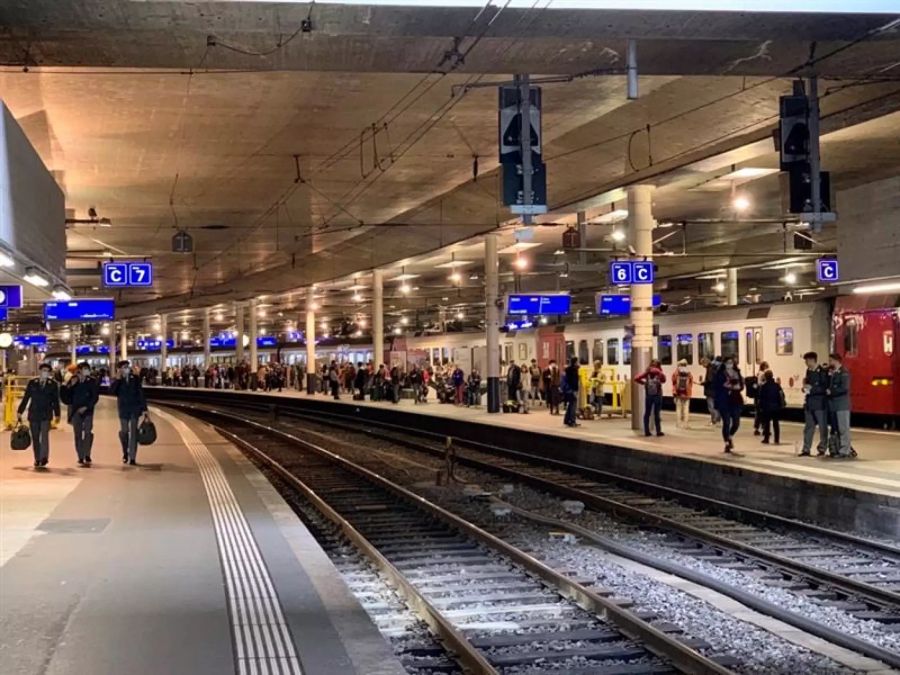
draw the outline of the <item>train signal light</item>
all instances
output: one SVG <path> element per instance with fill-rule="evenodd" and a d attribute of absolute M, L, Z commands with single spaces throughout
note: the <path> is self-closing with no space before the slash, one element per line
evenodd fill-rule
<path fill-rule="evenodd" d="M 780 97 L 779 114 L 779 136 L 780 170 L 789 171 L 798 164 L 806 164 L 809 160 L 811 138 L 809 126 L 809 98 L 804 94 Z"/>

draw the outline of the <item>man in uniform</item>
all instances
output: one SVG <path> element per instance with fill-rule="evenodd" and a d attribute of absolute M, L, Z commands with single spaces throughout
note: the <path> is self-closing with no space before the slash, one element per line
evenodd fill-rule
<path fill-rule="evenodd" d="M 850 433 L 851 404 L 850 399 L 850 372 L 843 367 L 841 355 L 834 353 L 830 355 L 831 370 L 826 392 L 828 411 L 835 417 L 835 424 L 838 434 L 838 442 L 832 444 L 836 449 L 836 453 L 831 456 L 844 459 L 852 457 Z"/>
<path fill-rule="evenodd" d="M 827 370 L 818 365 L 818 356 L 816 352 L 807 352 L 804 356 L 807 368 L 803 381 L 803 390 L 805 394 L 803 447 L 800 456 L 810 456 L 812 444 L 817 426 L 820 434 L 817 450 L 818 455 L 824 455 L 827 447 L 828 431 L 826 400 L 826 392 L 828 384 L 828 375 Z"/>
<path fill-rule="evenodd" d="M 120 429 L 119 436 L 123 452 L 123 462 L 136 466 L 137 434 L 139 418 L 148 416 L 146 401 L 140 379 L 132 374 L 129 360 L 125 360 L 118 363 L 119 376 L 110 384 L 110 393 L 117 398 L 118 415 L 120 420 Z"/>
<path fill-rule="evenodd" d="M 39 367 L 39 377 L 31 380 L 26 387 L 24 395 L 18 407 L 18 417 L 20 421 L 27 407 L 28 419 L 31 432 L 35 468 L 45 467 L 49 459 L 49 432 L 52 419 L 58 422 L 60 415 L 59 386 L 51 377 L 52 369 L 49 363 L 42 363 Z"/>
<path fill-rule="evenodd" d="M 99 383 L 91 374 L 91 366 L 84 361 L 79 365 L 75 374 L 71 377 L 61 393 L 69 406 L 68 422 L 73 426 L 78 464 L 84 466 L 91 466 L 91 455 L 92 443 L 94 437 L 92 431 L 94 410 L 99 398 Z"/>

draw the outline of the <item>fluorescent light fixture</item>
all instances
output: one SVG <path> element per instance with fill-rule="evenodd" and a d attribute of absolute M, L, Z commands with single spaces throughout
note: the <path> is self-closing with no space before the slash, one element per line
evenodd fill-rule
<path fill-rule="evenodd" d="M 556 249 L 558 250 L 554 251 L 554 255 L 565 255 L 566 252 L 565 251 L 561 249 Z"/>
<path fill-rule="evenodd" d="M 67 289 L 60 285 L 56 285 L 53 289 L 51 294 L 53 298 L 59 301 L 66 301 L 71 300 L 71 295 Z"/>
<path fill-rule="evenodd" d="M 421 275 L 415 274 L 403 273 L 399 275 L 390 279 L 389 281 L 406 281 L 415 278 L 417 278 Z"/>
<path fill-rule="evenodd" d="M 498 251 L 499 254 L 517 254 L 523 251 L 537 247 L 541 245 L 540 243 L 532 242 L 517 242 Z"/>
<path fill-rule="evenodd" d="M 474 263 L 474 261 L 468 260 L 451 260 L 451 261 L 435 265 L 436 268 L 456 268 L 470 265 Z"/>
<path fill-rule="evenodd" d="M 629 213 L 628 209 L 615 209 L 611 211 L 600 215 L 593 220 L 594 223 L 603 224 L 610 224 L 620 222 L 628 217 Z"/>
<path fill-rule="evenodd" d="M 0 251 L 0 267 L 12 267 L 15 263 L 14 259 L 7 253 L 3 251 Z"/>
<path fill-rule="evenodd" d="M 49 280 L 44 276 L 35 268 L 29 267 L 26 271 L 24 278 L 25 281 L 37 287 L 45 287 L 49 285 Z"/>
<path fill-rule="evenodd" d="M 895 282 L 890 282 L 867 284 L 855 287 L 852 291 L 855 294 L 870 294 L 881 293 L 900 292 L 900 281 L 893 281 Z"/>

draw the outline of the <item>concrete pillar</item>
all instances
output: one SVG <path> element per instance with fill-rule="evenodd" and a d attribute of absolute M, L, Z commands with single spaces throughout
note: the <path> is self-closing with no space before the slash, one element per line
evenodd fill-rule
<path fill-rule="evenodd" d="M 738 289 L 737 268 L 728 268 L 726 271 L 726 284 L 727 304 L 730 306 L 736 306 L 738 303 Z"/>
<path fill-rule="evenodd" d="M 254 298 L 249 301 L 249 333 L 250 371 L 254 374 L 258 369 L 258 358 L 257 337 L 258 333 L 257 300 Z"/>
<path fill-rule="evenodd" d="M 108 343 L 109 355 L 109 361 L 110 365 L 109 372 L 110 378 L 114 375 L 116 367 L 116 322 L 110 322 L 109 327 Z"/>
<path fill-rule="evenodd" d="M 653 284 L 632 284 L 631 289 L 631 322 L 633 326 L 631 370 L 632 379 L 648 368 L 652 353 L 653 327 L 652 300 Z M 652 259 L 652 232 L 655 225 L 652 214 L 652 199 L 654 185 L 636 185 L 628 188 L 629 242 L 639 259 Z M 632 428 L 636 430 L 642 429 L 645 404 L 643 389 L 632 384 L 631 396 L 632 410 Z"/>
<path fill-rule="evenodd" d="M 578 231 L 580 240 L 580 248 L 584 249 L 588 247 L 587 234 L 588 230 L 586 220 L 586 215 L 584 211 L 580 211 L 576 213 Z M 584 250 L 579 253 L 579 264 L 583 265 L 587 265 L 587 254 Z"/>
<path fill-rule="evenodd" d="M 120 323 L 120 330 L 121 328 L 120 337 L 119 360 L 128 360 L 127 335 L 127 321 L 123 319 Z"/>
<path fill-rule="evenodd" d="M 167 366 L 168 348 L 167 342 L 168 338 L 168 329 L 167 314 L 160 314 L 160 336 L 161 340 L 160 351 L 160 364 L 159 366 L 160 374 L 164 371 Z"/>
<path fill-rule="evenodd" d="M 311 286 L 308 290 L 306 304 L 306 329 L 305 333 L 306 353 L 307 393 L 311 395 L 315 393 L 316 388 L 315 339 L 315 301 L 314 290 Z"/>
<path fill-rule="evenodd" d="M 209 368 L 211 357 L 211 349 L 210 344 L 211 336 L 210 321 L 209 308 L 204 308 L 202 311 L 203 329 L 202 327 L 203 350 L 203 363 L 205 368 Z"/>
<path fill-rule="evenodd" d="M 74 329 L 71 333 L 70 348 L 70 363 L 77 364 L 77 342 L 76 337 Z"/>
<path fill-rule="evenodd" d="M 244 348 L 243 344 L 244 328 L 244 309 L 243 305 L 239 303 L 235 303 L 235 363 L 240 364 L 244 359 Z"/>
<path fill-rule="evenodd" d="M 384 323 L 383 300 L 383 270 L 375 269 L 373 272 L 373 307 L 372 316 L 373 358 L 376 367 L 385 363 L 384 356 Z"/>
<path fill-rule="evenodd" d="M 500 313 L 498 305 L 499 300 L 498 237 L 497 233 L 487 233 L 485 237 L 485 253 L 484 257 L 485 273 L 485 306 L 486 318 L 485 323 L 487 352 L 486 356 L 487 408 L 488 413 L 499 413 L 501 408 L 500 393 L 500 347 L 499 343 Z"/>

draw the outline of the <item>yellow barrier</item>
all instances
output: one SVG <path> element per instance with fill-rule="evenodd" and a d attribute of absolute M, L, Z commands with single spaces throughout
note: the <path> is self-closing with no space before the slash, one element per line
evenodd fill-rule
<path fill-rule="evenodd" d="M 630 393 L 631 383 L 627 380 L 620 380 L 616 379 L 616 371 L 612 368 L 606 368 L 604 371 L 606 375 L 606 381 L 604 387 L 604 392 L 608 386 L 611 391 L 611 406 L 604 406 L 604 410 L 610 418 L 614 413 L 626 418 L 631 412 L 631 406 Z"/>

